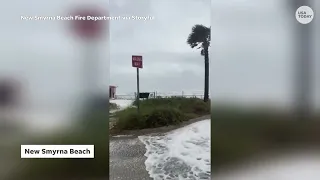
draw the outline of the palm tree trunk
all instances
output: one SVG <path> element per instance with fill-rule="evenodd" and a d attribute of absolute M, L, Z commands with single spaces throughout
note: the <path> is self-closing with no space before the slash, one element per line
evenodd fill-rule
<path fill-rule="evenodd" d="M 209 98 L 209 55 L 208 48 L 206 48 L 204 49 L 205 53 L 204 51 L 205 63 L 205 75 L 204 90 L 204 102 L 208 102 Z"/>

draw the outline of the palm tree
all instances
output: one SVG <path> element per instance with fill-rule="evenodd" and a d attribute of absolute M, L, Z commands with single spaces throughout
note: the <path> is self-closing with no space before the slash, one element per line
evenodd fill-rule
<path fill-rule="evenodd" d="M 209 49 L 211 38 L 211 28 L 207 27 L 206 26 L 197 24 L 198 25 L 194 25 L 191 32 L 188 37 L 187 42 L 191 47 L 192 48 L 202 49 L 201 50 L 201 55 L 204 56 L 205 70 L 205 74 L 204 93 L 204 100 L 206 103 L 209 99 Z"/>

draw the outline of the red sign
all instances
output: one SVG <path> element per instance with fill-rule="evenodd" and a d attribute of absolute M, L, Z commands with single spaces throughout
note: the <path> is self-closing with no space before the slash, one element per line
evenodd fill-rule
<path fill-rule="evenodd" d="M 143 68 L 143 65 L 142 56 L 134 55 L 132 57 L 132 67 L 141 68 Z"/>
<path fill-rule="evenodd" d="M 82 38 L 90 39 L 99 38 L 104 34 L 103 30 L 105 29 L 103 27 L 107 21 L 103 20 L 94 20 L 94 17 L 98 17 L 107 16 L 103 13 L 103 11 L 98 9 L 94 7 L 83 7 L 85 8 L 75 10 L 72 14 L 74 18 L 72 22 L 72 26 L 77 35 L 78 35 Z"/>

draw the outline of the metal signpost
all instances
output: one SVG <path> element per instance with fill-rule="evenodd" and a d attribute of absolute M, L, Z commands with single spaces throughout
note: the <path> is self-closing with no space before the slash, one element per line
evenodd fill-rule
<path fill-rule="evenodd" d="M 132 67 L 135 67 L 137 71 L 137 93 L 136 97 L 137 103 L 137 109 L 138 113 L 140 113 L 140 109 L 139 100 L 140 96 L 139 83 L 139 71 L 140 67 L 142 70 L 143 66 L 142 56 L 136 55 L 132 55 Z"/>
<path fill-rule="evenodd" d="M 99 39 L 101 39 L 104 33 L 104 29 L 105 21 L 98 20 L 96 21 L 86 18 L 90 16 L 93 17 L 102 16 L 104 15 L 103 11 L 95 7 L 83 7 L 75 10 L 72 14 L 74 18 L 72 22 L 72 29 L 75 34 L 82 40 L 85 49 L 83 50 L 84 56 L 83 68 L 84 82 L 83 86 L 84 90 L 83 98 L 85 99 L 84 102 L 86 104 L 91 101 L 96 92 L 95 92 L 98 88 L 96 83 L 97 79 L 98 72 L 97 70 L 99 66 L 98 61 L 98 52 L 96 48 L 97 43 Z"/>

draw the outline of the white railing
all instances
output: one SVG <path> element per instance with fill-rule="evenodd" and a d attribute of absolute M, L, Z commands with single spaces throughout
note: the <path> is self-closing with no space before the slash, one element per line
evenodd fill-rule
<path fill-rule="evenodd" d="M 176 97 L 181 97 L 192 98 L 196 97 L 197 98 L 201 98 L 201 100 L 204 96 L 203 93 L 190 93 L 186 94 L 182 92 L 180 93 L 168 93 L 154 92 L 150 92 L 149 98 L 158 98 L 163 97 L 161 98 Z M 114 96 L 117 98 L 115 99 L 119 99 L 134 100 L 136 97 L 136 93 L 131 93 L 129 94 L 121 94 Z"/>

